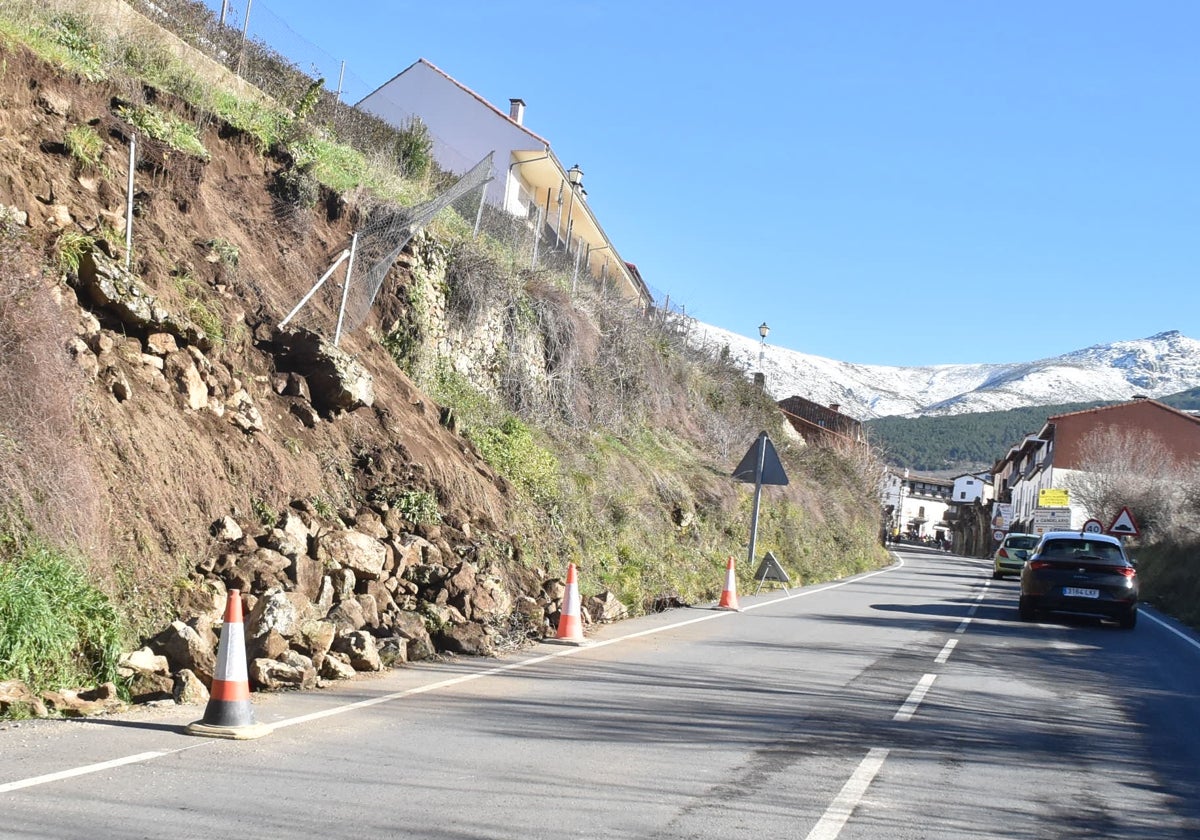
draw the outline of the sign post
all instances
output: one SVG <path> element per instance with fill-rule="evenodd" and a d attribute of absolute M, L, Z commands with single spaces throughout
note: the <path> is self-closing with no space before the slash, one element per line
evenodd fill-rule
<path fill-rule="evenodd" d="M 762 485 L 788 485 L 788 479 L 774 447 L 765 431 L 763 430 L 734 470 L 731 476 L 737 481 L 755 484 L 748 554 L 748 562 L 754 562 Z"/>

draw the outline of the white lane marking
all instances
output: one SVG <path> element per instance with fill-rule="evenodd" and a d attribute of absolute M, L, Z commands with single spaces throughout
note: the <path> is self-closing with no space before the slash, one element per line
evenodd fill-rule
<path fill-rule="evenodd" d="M 887 748 L 872 748 L 829 806 L 822 817 L 806 837 L 806 840 L 835 840 L 882 766 L 889 752 Z"/>
<path fill-rule="evenodd" d="M 948 659 L 951 653 L 957 645 L 958 641 L 957 639 L 949 639 L 946 643 L 942 650 L 935 659 L 936 664 L 944 664 Z"/>
<path fill-rule="evenodd" d="M 966 616 L 960 623 L 954 632 L 957 634 L 961 634 L 965 632 L 978 608 L 979 604 L 986 595 L 991 582 L 989 581 L 983 584 L 974 602 L 969 608 Z"/>
<path fill-rule="evenodd" d="M 1139 610 L 1140 614 L 1150 619 L 1162 627 L 1175 635 L 1193 647 L 1200 649 L 1200 642 L 1197 641 L 1148 611 L 1144 610 Z"/>
<path fill-rule="evenodd" d="M 565 648 L 548 654 L 466 675 L 462 675 L 422 686 L 283 720 L 269 725 L 274 730 L 309 722 L 476 680 L 541 663 L 559 657 L 572 655 L 624 641 L 668 631 L 704 621 L 726 618 L 738 613 L 731 611 L 714 611 L 698 617 L 609 639 L 592 642 L 582 646 Z M 1 793 L 149 760 L 193 748 L 185 748 L 160 752 L 149 752 L 101 763 L 67 770 L 0 785 Z M 818 588 L 794 593 L 742 608 L 747 611 L 800 597 L 804 597 L 861 581 L 880 574 L 894 571 L 904 566 L 903 560 L 897 556 L 897 562 L 893 566 Z"/>
<path fill-rule="evenodd" d="M 181 751 L 179 750 L 147 752 L 112 760 L 12 782 L 0 785 L 0 793 L 4 793 L 38 785 L 102 771 L 126 765 L 150 760 Z"/>
<path fill-rule="evenodd" d="M 902 722 L 910 720 L 936 678 L 936 674 L 925 674 L 914 688 L 904 703 L 896 713 L 893 720 Z"/>

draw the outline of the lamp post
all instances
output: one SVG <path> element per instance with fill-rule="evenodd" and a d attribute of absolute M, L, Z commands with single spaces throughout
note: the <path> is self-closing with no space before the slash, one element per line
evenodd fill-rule
<path fill-rule="evenodd" d="M 574 200 L 576 192 L 580 192 L 586 196 L 586 191 L 582 188 L 583 171 L 576 163 L 566 173 L 571 189 L 568 205 L 567 214 L 566 241 L 566 248 L 569 255 L 571 246 L 572 226 L 572 216 Z"/>
<path fill-rule="evenodd" d="M 904 518 L 903 511 L 904 493 L 909 471 L 906 468 L 903 478 L 898 477 L 897 500 L 897 537 L 902 536 L 904 532 Z"/>
<path fill-rule="evenodd" d="M 765 374 L 764 367 L 765 341 L 770 329 L 765 321 L 757 328 L 760 336 L 760 350 L 758 368 L 758 377 L 760 388 L 765 390 Z"/>

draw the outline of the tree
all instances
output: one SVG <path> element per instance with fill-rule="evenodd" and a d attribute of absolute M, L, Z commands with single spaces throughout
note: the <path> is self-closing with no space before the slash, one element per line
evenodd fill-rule
<path fill-rule="evenodd" d="M 1144 535 L 1157 531 L 1164 534 L 1171 529 L 1181 506 L 1188 470 L 1177 462 L 1171 451 L 1159 437 L 1138 430 L 1105 425 L 1081 439 L 1078 470 L 1064 482 L 1075 500 L 1084 506 L 1091 516 L 1105 523 L 1112 522 L 1124 506 L 1129 508 Z"/>

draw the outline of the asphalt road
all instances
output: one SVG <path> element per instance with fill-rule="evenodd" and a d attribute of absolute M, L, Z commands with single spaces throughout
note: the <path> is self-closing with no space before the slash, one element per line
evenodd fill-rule
<path fill-rule="evenodd" d="M 1132 633 L 1084 619 L 1025 624 L 1016 619 L 1016 582 L 991 580 L 987 564 L 933 551 L 906 547 L 894 568 L 830 584 L 741 598 L 742 612 L 682 609 L 595 629 L 586 648 L 541 645 L 516 657 L 417 665 L 319 692 L 255 697 L 256 720 L 276 727 L 263 739 L 239 742 L 192 737 L 182 730 L 202 709 L 143 709 L 112 719 L 0 724 L 0 837 L 9 838 L 509 838 L 778 838 L 899 840 L 903 838 L 1194 838 L 1200 835 L 1200 640 L 1147 610 Z"/>

